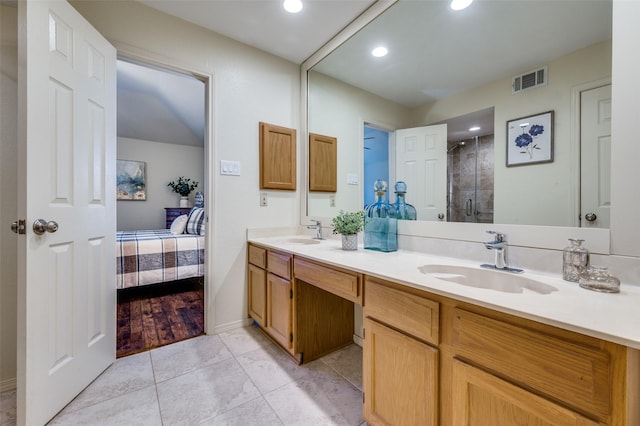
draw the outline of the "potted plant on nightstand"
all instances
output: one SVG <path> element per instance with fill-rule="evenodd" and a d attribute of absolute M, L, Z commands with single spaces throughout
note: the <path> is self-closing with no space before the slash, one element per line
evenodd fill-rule
<path fill-rule="evenodd" d="M 198 186 L 198 182 L 193 181 L 189 178 L 185 178 L 181 176 L 175 181 L 169 182 L 167 186 L 172 187 L 173 191 L 181 195 L 179 207 L 188 207 L 188 195 Z"/>
<path fill-rule="evenodd" d="M 332 219 L 333 233 L 342 235 L 342 250 L 357 250 L 357 233 L 363 230 L 364 222 L 364 211 L 350 212 L 346 212 L 340 210 L 339 214 Z"/>

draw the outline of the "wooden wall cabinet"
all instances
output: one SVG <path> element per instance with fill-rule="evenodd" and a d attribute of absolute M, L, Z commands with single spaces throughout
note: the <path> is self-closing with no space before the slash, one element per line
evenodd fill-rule
<path fill-rule="evenodd" d="M 310 133 L 309 138 L 309 191 L 328 192 L 337 192 L 337 138 L 333 137 Z"/>
<path fill-rule="evenodd" d="M 296 145 L 297 141 L 296 130 L 260 122 L 259 125 L 259 147 L 260 169 L 260 189 L 296 190 Z"/>

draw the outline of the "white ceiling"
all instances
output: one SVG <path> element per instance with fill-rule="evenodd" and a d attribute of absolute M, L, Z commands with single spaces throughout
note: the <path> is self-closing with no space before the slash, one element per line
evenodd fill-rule
<path fill-rule="evenodd" d="M 371 5 L 375 0 L 303 0 L 303 10 L 296 14 L 290 14 L 283 9 L 281 0 L 137 0 L 153 8 L 188 21 L 246 44 L 296 63 L 300 64 L 321 47 Z"/>
<path fill-rule="evenodd" d="M 528 71 L 553 59 L 611 37 L 611 0 L 475 0 L 468 9 L 454 14 L 448 7 L 449 0 L 401 0 L 313 68 L 318 71 L 403 105 L 417 106 L 505 77 Z M 280 0 L 137 0 L 146 5 L 204 27 L 228 37 L 299 64 L 309 57 L 372 4 L 374 0 L 303 0 L 304 7 L 301 13 L 293 15 L 284 11 Z M 119 73 L 118 134 L 126 137 L 192 144 L 193 136 L 202 139 L 200 123 L 185 112 L 191 108 L 181 105 L 187 93 L 183 88 L 168 92 L 168 83 L 158 80 Z M 369 53 L 372 47 L 382 43 L 391 51 L 385 58 L 373 58 Z M 139 134 L 137 129 L 146 128 L 146 134 Z M 135 81 L 143 83 L 138 89 Z M 204 117 L 200 111 L 192 113 Z M 171 112 L 175 121 L 170 120 Z"/>

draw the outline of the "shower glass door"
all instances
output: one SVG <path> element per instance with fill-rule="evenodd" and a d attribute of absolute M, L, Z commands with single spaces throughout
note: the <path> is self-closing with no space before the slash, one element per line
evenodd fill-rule
<path fill-rule="evenodd" d="M 479 136 L 461 141 L 449 141 L 447 151 L 447 204 L 448 210 L 447 221 L 454 222 L 493 223 L 494 177 L 494 135 Z"/>

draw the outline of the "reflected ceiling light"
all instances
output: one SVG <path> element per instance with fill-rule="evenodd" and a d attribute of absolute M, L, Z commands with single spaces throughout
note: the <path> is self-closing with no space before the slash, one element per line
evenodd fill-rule
<path fill-rule="evenodd" d="M 381 46 L 373 49 L 372 52 L 371 52 L 374 57 L 383 57 L 387 55 L 388 51 L 385 47 L 381 47 Z"/>
<path fill-rule="evenodd" d="M 471 4 L 473 0 L 452 0 L 450 4 L 451 9 L 455 10 L 456 11 L 461 10 L 466 8 Z"/>
<path fill-rule="evenodd" d="M 284 0 L 283 5 L 284 8 L 287 12 L 292 13 L 297 13 L 301 11 L 303 7 L 302 1 L 300 0 Z"/>
<path fill-rule="evenodd" d="M 481 129 L 479 126 L 474 126 L 470 128 L 469 127 L 469 131 L 473 132 L 478 131 Z"/>

